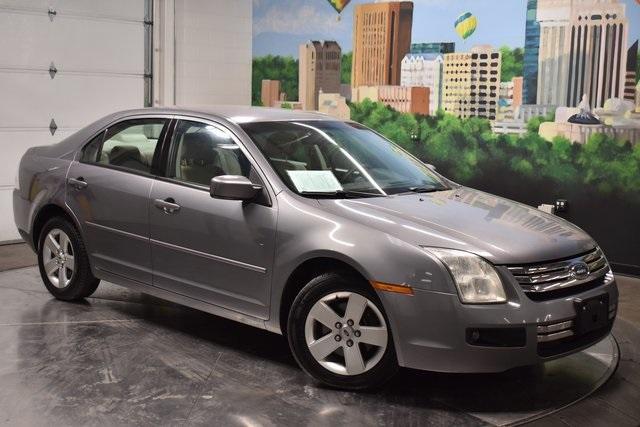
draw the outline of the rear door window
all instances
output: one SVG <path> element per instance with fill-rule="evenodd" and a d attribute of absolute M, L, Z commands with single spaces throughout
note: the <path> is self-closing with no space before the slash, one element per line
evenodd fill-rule
<path fill-rule="evenodd" d="M 139 119 L 121 122 L 107 129 L 105 134 L 95 137 L 83 150 L 82 162 L 94 163 L 145 173 L 151 173 L 153 162 L 159 147 L 158 143 L 162 136 L 169 120 L 157 118 Z"/>

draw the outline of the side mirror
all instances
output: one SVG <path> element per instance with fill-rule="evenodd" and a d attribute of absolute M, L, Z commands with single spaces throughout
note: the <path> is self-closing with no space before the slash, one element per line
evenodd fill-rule
<path fill-rule="evenodd" d="M 261 185 L 255 185 L 247 178 L 243 176 L 233 175 L 223 175 L 212 178 L 210 186 L 210 195 L 214 198 L 233 200 L 250 201 L 256 198 L 256 197 L 262 189 Z"/>

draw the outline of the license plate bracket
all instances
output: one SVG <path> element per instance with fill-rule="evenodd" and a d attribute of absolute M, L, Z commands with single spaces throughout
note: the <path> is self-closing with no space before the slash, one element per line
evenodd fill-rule
<path fill-rule="evenodd" d="M 583 300 L 575 300 L 576 318 L 576 323 L 575 327 L 576 335 L 582 335 L 602 328 L 607 325 L 608 319 L 609 295 L 605 293 L 596 297 Z"/>

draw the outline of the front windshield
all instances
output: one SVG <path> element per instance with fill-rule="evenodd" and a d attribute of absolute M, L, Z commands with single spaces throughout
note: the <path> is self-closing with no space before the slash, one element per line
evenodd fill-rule
<path fill-rule="evenodd" d="M 298 122 L 264 122 L 243 124 L 243 128 L 267 158 L 274 169 L 290 189 L 301 195 L 314 196 L 329 196 L 348 195 L 364 197 L 371 196 L 382 196 L 402 193 L 438 191 L 448 189 L 448 185 L 425 165 L 394 144 L 359 124 L 334 121 L 302 121 Z"/>

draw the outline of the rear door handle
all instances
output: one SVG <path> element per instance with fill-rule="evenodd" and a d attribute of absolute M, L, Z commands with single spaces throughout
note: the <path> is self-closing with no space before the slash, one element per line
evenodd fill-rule
<path fill-rule="evenodd" d="M 89 184 L 81 177 L 77 178 L 70 178 L 68 179 L 68 183 L 75 188 L 79 190 L 86 188 Z"/>
<path fill-rule="evenodd" d="M 181 206 L 175 203 L 175 200 L 172 198 L 168 198 L 163 200 L 161 199 L 154 199 L 154 206 L 162 211 L 167 214 L 172 214 L 177 212 L 180 210 Z"/>

